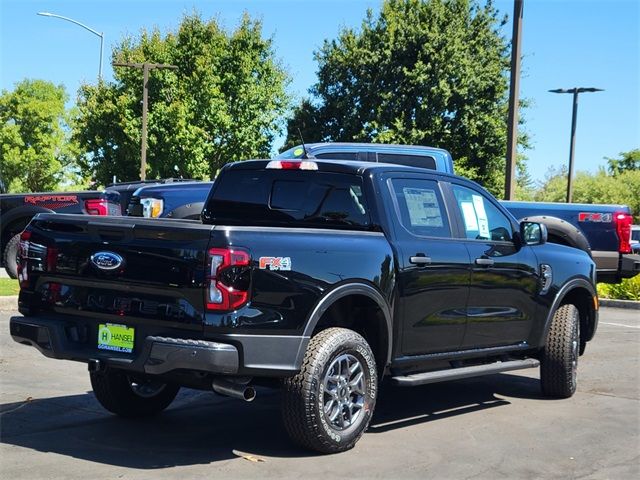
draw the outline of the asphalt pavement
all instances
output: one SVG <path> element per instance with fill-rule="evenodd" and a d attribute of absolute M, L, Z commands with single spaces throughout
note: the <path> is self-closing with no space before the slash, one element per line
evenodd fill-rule
<path fill-rule="evenodd" d="M 384 386 L 371 427 L 354 449 L 341 455 L 321 456 L 300 449 L 291 445 L 281 424 L 277 391 L 260 390 L 254 403 L 245 403 L 210 393 L 184 390 L 163 416 L 148 420 L 122 420 L 103 411 L 91 392 L 85 364 L 45 359 L 35 349 L 13 343 L 8 333 L 8 313 L 0 314 L 0 479 L 85 479 L 202 478 L 310 478 L 559 479 L 640 479 L 640 315 L 639 311 L 603 308 L 597 335 L 580 361 L 578 392 L 569 400 L 547 400 L 540 395 L 537 369 L 406 389 Z"/>

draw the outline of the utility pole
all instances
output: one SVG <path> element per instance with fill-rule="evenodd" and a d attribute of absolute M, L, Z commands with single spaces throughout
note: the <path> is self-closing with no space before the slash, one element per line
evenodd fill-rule
<path fill-rule="evenodd" d="M 177 70 L 178 66 L 167 64 L 159 64 L 146 62 L 142 63 L 127 63 L 115 62 L 111 64 L 115 67 L 125 67 L 143 69 L 143 94 L 142 117 L 141 155 L 140 180 L 146 180 L 146 161 L 147 139 L 147 125 L 148 103 L 148 82 L 150 70 L 157 69 L 166 69 Z"/>
<path fill-rule="evenodd" d="M 505 181 L 505 200 L 511 200 L 514 198 L 515 190 L 515 183 L 517 152 L 519 93 L 520 73 L 521 43 L 523 11 L 523 4 L 524 0 L 514 0 L 513 28 L 512 35 L 511 57 L 510 88 L 508 119 L 508 128 L 506 168 Z"/>

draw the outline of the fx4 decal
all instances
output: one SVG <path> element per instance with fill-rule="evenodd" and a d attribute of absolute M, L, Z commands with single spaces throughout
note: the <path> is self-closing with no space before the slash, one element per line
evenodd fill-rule
<path fill-rule="evenodd" d="M 277 271 L 290 271 L 292 262 L 290 257 L 259 257 L 259 268 L 262 269 Z"/>
<path fill-rule="evenodd" d="M 612 220 L 612 214 L 608 213 L 600 213 L 580 212 L 578 215 L 578 222 L 593 222 L 610 223 Z"/>

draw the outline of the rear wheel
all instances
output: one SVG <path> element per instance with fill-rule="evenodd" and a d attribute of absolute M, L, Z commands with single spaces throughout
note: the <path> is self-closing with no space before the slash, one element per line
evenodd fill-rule
<path fill-rule="evenodd" d="M 372 351 L 364 338 L 355 332 L 344 328 L 331 328 L 321 332 L 311 339 L 300 371 L 296 376 L 288 378 L 284 381 L 283 416 L 284 424 L 291 438 L 297 443 L 307 448 L 324 453 L 334 453 L 348 450 L 354 446 L 369 425 L 375 405 L 377 393 L 377 376 L 375 360 Z"/>
<path fill-rule="evenodd" d="M 17 258 L 18 248 L 20 240 L 20 232 L 9 239 L 5 247 L 3 254 L 3 263 L 6 271 L 10 278 L 17 279 Z"/>
<path fill-rule="evenodd" d="M 124 371 L 113 369 L 109 369 L 99 372 L 90 372 L 90 377 L 92 388 L 97 399 L 104 408 L 117 415 L 130 418 L 152 416 L 159 413 L 169 406 L 176 396 L 180 387 L 176 385 L 163 383 L 148 377 L 140 376 L 134 376 Z"/>
<path fill-rule="evenodd" d="M 572 396 L 575 392 L 577 384 L 577 369 L 580 350 L 580 325 L 578 308 L 571 304 L 560 305 L 555 313 L 548 332 L 545 346 L 541 356 L 540 370 L 542 391 L 547 396 L 557 398 L 567 398 Z"/>

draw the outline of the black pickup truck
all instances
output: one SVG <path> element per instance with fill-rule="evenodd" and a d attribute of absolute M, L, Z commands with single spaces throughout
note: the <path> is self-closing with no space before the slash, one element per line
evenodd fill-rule
<path fill-rule="evenodd" d="M 10 318 L 10 332 L 16 342 L 33 346 L 48 357 L 86 362 L 95 396 L 108 411 L 127 417 L 157 414 L 170 404 L 181 386 L 214 391 L 246 400 L 255 398 L 254 385 L 281 386 L 283 419 L 288 433 L 301 445 L 324 453 L 351 449 L 369 424 L 383 377 L 401 387 L 540 366 L 542 393 L 551 397 L 567 398 L 575 392 L 578 360 L 597 329 L 598 313 L 594 264 L 587 252 L 546 242 L 546 227 L 534 222 L 518 223 L 493 197 L 475 183 L 453 175 L 417 168 L 382 163 L 315 160 L 264 160 L 227 165 L 216 180 L 203 211 L 202 221 L 123 217 L 95 220 L 88 217 L 43 214 L 35 217 L 21 236 L 19 316 Z"/>
<path fill-rule="evenodd" d="M 121 214 L 118 194 L 114 192 L 94 191 L 83 191 L 79 192 L 57 192 L 4 194 L 0 195 L 0 267 L 4 267 L 10 277 L 16 278 L 17 272 L 16 255 L 20 234 L 24 228 L 37 213 L 56 213 L 97 215 L 101 216 Z"/>

